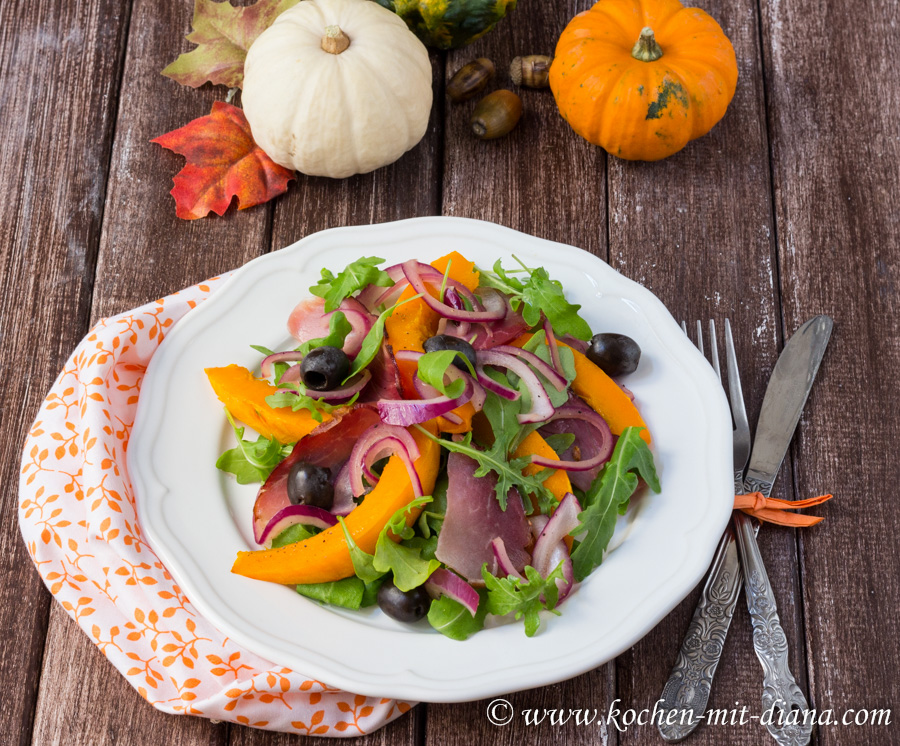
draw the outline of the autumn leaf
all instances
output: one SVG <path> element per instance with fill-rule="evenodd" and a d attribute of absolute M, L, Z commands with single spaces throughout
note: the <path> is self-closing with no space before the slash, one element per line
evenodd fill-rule
<path fill-rule="evenodd" d="M 213 105 L 211 113 L 151 141 L 186 157 L 187 164 L 174 178 L 174 187 L 171 191 L 176 203 L 176 216 L 185 219 L 197 219 L 205 216 L 211 211 L 221 216 L 228 209 L 233 197 L 237 196 L 239 209 L 244 209 L 267 201 L 285 192 L 289 181 L 294 178 L 294 173 L 271 160 L 253 140 L 248 123 L 241 109 L 226 103 L 217 101 Z"/>
<path fill-rule="evenodd" d="M 242 86 L 244 63 L 248 48 L 262 32 L 272 24 L 277 16 L 296 4 L 300 0 L 259 0 L 254 5 L 236 8 L 227 1 L 196 0 L 191 32 L 186 38 L 199 46 L 189 52 L 182 54 L 161 73 L 184 85 L 196 88 L 207 82 L 232 88 Z"/>

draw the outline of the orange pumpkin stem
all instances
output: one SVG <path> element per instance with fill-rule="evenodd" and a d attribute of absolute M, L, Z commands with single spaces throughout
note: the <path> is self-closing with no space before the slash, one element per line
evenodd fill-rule
<path fill-rule="evenodd" d="M 346 50 L 350 45 L 350 38 L 336 25 L 330 25 L 325 27 L 325 35 L 322 40 L 321 46 L 323 50 L 331 54 L 340 54 Z"/>
<path fill-rule="evenodd" d="M 649 27 L 643 27 L 639 38 L 632 49 L 632 55 L 635 59 L 646 62 L 651 62 L 657 60 L 663 56 L 663 51 L 655 39 L 653 30 Z"/>

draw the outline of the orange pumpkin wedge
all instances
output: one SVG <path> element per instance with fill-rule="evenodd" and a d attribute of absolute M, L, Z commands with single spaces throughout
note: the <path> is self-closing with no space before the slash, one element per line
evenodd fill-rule
<path fill-rule="evenodd" d="M 205 372 L 217 396 L 234 418 L 240 421 L 266 438 L 274 438 L 283 444 L 295 443 L 321 424 L 314 419 L 309 411 L 303 410 L 295 412 L 288 408 L 272 408 L 265 401 L 267 396 L 276 393 L 277 389 L 266 381 L 254 378 L 250 371 L 243 367 L 233 364 L 226 367 L 207 368 Z M 330 415 L 322 413 L 323 422 L 331 419 Z"/>
<path fill-rule="evenodd" d="M 521 441 L 514 454 L 514 458 L 536 455 L 552 460 L 558 461 L 559 457 L 546 441 L 537 431 L 533 431 Z M 572 492 L 572 487 L 567 473 L 563 470 L 556 469 L 543 483 L 558 501 L 562 500 L 566 493 Z M 524 468 L 523 473 L 527 476 L 535 474 L 547 467 L 532 464 Z"/>
<path fill-rule="evenodd" d="M 341 527 L 339 523 L 306 540 L 278 548 L 258 551 L 239 552 L 231 572 L 255 579 L 290 585 L 329 582 L 352 576 L 354 571 L 348 547 Z M 399 457 L 391 456 L 376 486 L 343 521 L 357 545 L 367 553 L 374 553 L 377 539 L 382 529 L 395 512 L 411 502 L 414 497 L 412 485 L 405 467 Z M 416 429 L 410 429 L 421 453 L 414 465 L 426 496 L 432 492 L 440 464 L 440 445 Z M 414 522 L 422 509 L 409 510 L 407 524 Z M 436 429 L 429 422 L 425 426 L 435 435 Z"/>
<path fill-rule="evenodd" d="M 563 342 L 556 340 L 559 346 L 567 347 L 573 351 L 576 376 L 571 387 L 574 392 L 583 399 L 587 404 L 604 418 L 614 435 L 621 435 L 625 428 L 633 426 L 643 428 L 639 436 L 646 442 L 651 444 L 651 436 L 646 424 L 632 401 L 612 379 L 584 355 Z M 521 348 L 534 336 L 527 332 L 509 344 Z"/>

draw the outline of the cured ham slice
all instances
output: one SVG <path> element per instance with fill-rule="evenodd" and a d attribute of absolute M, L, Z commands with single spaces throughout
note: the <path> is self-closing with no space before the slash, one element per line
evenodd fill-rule
<path fill-rule="evenodd" d="M 449 453 L 447 468 L 449 481 L 446 512 L 439 536 L 435 557 L 471 582 L 482 583 L 481 567 L 486 562 L 490 571 L 495 571 L 495 560 L 491 544 L 497 536 L 502 539 L 511 563 L 518 570 L 522 570 L 531 558 L 526 548 L 531 541 L 531 534 L 520 496 L 516 490 L 509 491 L 506 511 L 502 511 L 495 494 L 496 477 L 492 474 L 482 477 L 474 477 L 478 464 L 463 454 Z"/>

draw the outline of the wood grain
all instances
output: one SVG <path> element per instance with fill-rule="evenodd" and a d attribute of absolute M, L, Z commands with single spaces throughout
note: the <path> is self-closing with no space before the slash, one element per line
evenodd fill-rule
<path fill-rule="evenodd" d="M 0 678 L 9 689 L 0 699 L 0 730 L 6 743 L 29 742 L 48 617 L 48 598 L 19 534 L 16 516 L 18 473 L 23 441 L 41 400 L 78 339 L 86 330 L 111 146 L 128 6 L 124 0 L 97 0 L 89 4 L 4 2 L 0 6 L 0 68 L 4 90 L 0 103 L 0 191 L 0 361 L 0 485 L 0 638 Z"/>
<path fill-rule="evenodd" d="M 188 30 L 191 12 L 189 3 L 159 3 L 148 0 L 137 0 L 133 7 L 116 132 L 91 312 L 92 320 L 127 310 L 242 264 L 268 249 L 271 214 L 270 204 L 237 213 L 233 208 L 222 218 L 212 217 L 190 222 L 176 218 L 174 202 L 169 193 L 172 177 L 183 166 L 182 158 L 148 141 L 209 112 L 213 100 L 225 98 L 225 89 L 207 86 L 199 90 L 183 88 L 158 72 L 186 46 L 181 35 Z M 50 625 L 34 731 L 35 743 L 99 744 L 110 743 L 225 743 L 228 725 L 212 725 L 208 720 L 164 715 L 146 704 L 67 616 L 54 607 Z"/>
<path fill-rule="evenodd" d="M 818 729 L 818 742 L 827 746 L 850 743 L 893 744 L 900 742 L 896 673 L 900 665 L 900 550 L 898 546 L 895 489 L 900 479 L 896 448 L 899 436 L 897 371 L 900 364 L 900 316 L 896 313 L 900 284 L 900 137 L 900 61 L 894 52 L 900 8 L 888 0 L 870 3 L 849 29 L 845 21 L 856 6 L 844 0 L 821 6 L 763 0 L 762 6 L 779 258 L 782 274 L 785 325 L 791 330 L 816 313 L 827 313 L 835 319 L 835 331 L 801 424 L 793 453 L 797 494 L 805 496 L 833 491 L 835 499 L 819 512 L 827 521 L 800 537 L 806 627 L 813 705 L 820 710 L 894 708 L 891 726 L 823 726 Z"/>
<path fill-rule="evenodd" d="M 662 163 L 635 163 L 609 158 L 610 264 L 658 294 L 677 320 L 715 319 L 732 321 L 751 427 L 755 424 L 765 386 L 779 350 L 781 326 L 774 241 L 764 97 L 756 5 L 751 1 L 728 3 L 715 0 L 702 5 L 720 23 L 735 47 L 739 69 L 737 93 L 724 119 L 707 135 Z M 660 696 L 698 598 L 699 588 L 636 646 L 617 659 L 617 694 L 626 706 L 651 709 Z M 804 689 L 806 672 L 795 539 L 792 532 L 766 529 L 760 533 L 760 544 L 790 644 L 792 670 Z M 746 705 L 752 714 L 761 714 L 761 669 L 753 650 L 745 599 L 741 597 L 709 702 L 710 709 Z M 758 722 L 741 728 L 701 727 L 690 740 L 695 743 L 759 744 L 769 737 Z M 636 727 L 619 737 L 622 744 L 658 744 L 660 738 L 655 726 Z M 792 497 L 790 472 L 780 475 L 775 493 L 784 498 Z"/>
<path fill-rule="evenodd" d="M 574 136 L 558 114 L 550 90 L 519 89 L 525 112 L 518 126 L 507 136 L 494 141 L 479 141 L 469 129 L 469 120 L 476 101 L 448 106 L 444 164 L 443 214 L 494 221 L 547 239 L 574 244 L 606 259 L 606 230 L 605 154 Z M 601 727 L 579 727 L 572 721 L 559 728 L 547 722 L 531 727 L 525 727 L 523 710 L 554 710 L 571 707 L 607 709 L 614 693 L 614 675 L 611 663 L 575 679 L 560 684 L 506 696 L 516 713 L 514 721 L 504 728 L 490 724 L 485 711 L 490 700 L 451 705 L 428 705 L 426 724 L 426 743 L 450 746 L 475 743 L 524 744 L 563 742 L 571 744 L 616 743 L 615 734 Z M 498 72 L 491 88 L 512 88 L 508 73 L 509 62 L 518 54 L 552 54 L 556 40 L 570 17 L 591 5 L 587 2 L 525 3 L 482 40 L 448 55 L 448 78 L 469 60 L 484 56 L 492 60 Z"/>

